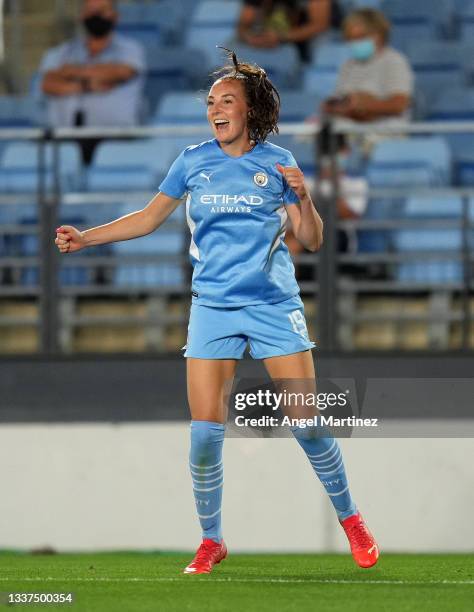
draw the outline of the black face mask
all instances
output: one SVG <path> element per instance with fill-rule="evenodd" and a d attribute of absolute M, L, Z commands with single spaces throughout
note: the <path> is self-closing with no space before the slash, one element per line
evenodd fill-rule
<path fill-rule="evenodd" d="M 99 14 L 95 14 L 88 17 L 83 20 L 83 24 L 85 28 L 89 35 L 95 38 L 102 38 L 106 36 L 114 29 L 115 23 L 112 19 L 108 19 L 103 17 Z"/>

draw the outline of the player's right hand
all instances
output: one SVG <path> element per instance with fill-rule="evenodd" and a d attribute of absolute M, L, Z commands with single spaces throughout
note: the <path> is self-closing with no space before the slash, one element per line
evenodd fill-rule
<path fill-rule="evenodd" d="M 85 241 L 82 233 L 73 226 L 65 225 L 56 228 L 56 236 L 55 243 L 61 253 L 69 253 L 79 251 L 85 247 Z"/>

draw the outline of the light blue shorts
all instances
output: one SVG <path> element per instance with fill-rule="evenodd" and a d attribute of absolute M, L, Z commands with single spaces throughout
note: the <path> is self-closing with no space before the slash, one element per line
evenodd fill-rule
<path fill-rule="evenodd" d="M 205 359 L 242 359 L 248 342 L 250 346 L 250 355 L 255 359 L 262 359 L 304 351 L 315 347 L 315 343 L 309 339 L 304 312 L 304 306 L 300 296 L 296 295 L 284 301 L 272 304 L 254 305 L 238 307 L 213 307 L 192 303 L 184 356 Z"/>

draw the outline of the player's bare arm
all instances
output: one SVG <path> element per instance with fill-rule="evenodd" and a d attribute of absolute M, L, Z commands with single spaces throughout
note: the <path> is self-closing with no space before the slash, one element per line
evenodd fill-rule
<path fill-rule="evenodd" d="M 144 209 L 131 213 L 109 223 L 86 230 L 81 232 L 72 226 L 64 225 L 58 228 L 55 242 L 60 252 L 65 253 L 78 251 L 86 247 L 137 238 L 152 233 L 168 218 L 181 202 L 181 200 L 172 198 L 163 193 L 159 192 Z"/>
<path fill-rule="evenodd" d="M 306 249 L 313 252 L 319 250 L 322 244 L 323 238 L 323 223 L 321 218 L 317 212 L 306 186 L 303 173 L 298 167 L 284 167 L 277 163 L 277 168 L 298 197 L 300 201 L 300 206 L 295 206 L 291 205 L 286 207 L 292 226 L 295 237 L 302 245 Z"/>

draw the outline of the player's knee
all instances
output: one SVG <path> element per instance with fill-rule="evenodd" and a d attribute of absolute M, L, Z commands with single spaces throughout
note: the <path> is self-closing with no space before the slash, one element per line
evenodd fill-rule
<path fill-rule="evenodd" d="M 191 423 L 191 439 L 193 447 L 196 449 L 200 448 L 205 449 L 215 444 L 219 444 L 223 441 L 225 433 L 225 425 L 217 422 L 193 420 Z"/>
<path fill-rule="evenodd" d="M 297 440 L 302 440 L 329 439 L 333 437 L 327 427 L 318 425 L 313 425 L 304 427 L 300 426 L 295 426 L 291 428 L 292 433 Z"/>

